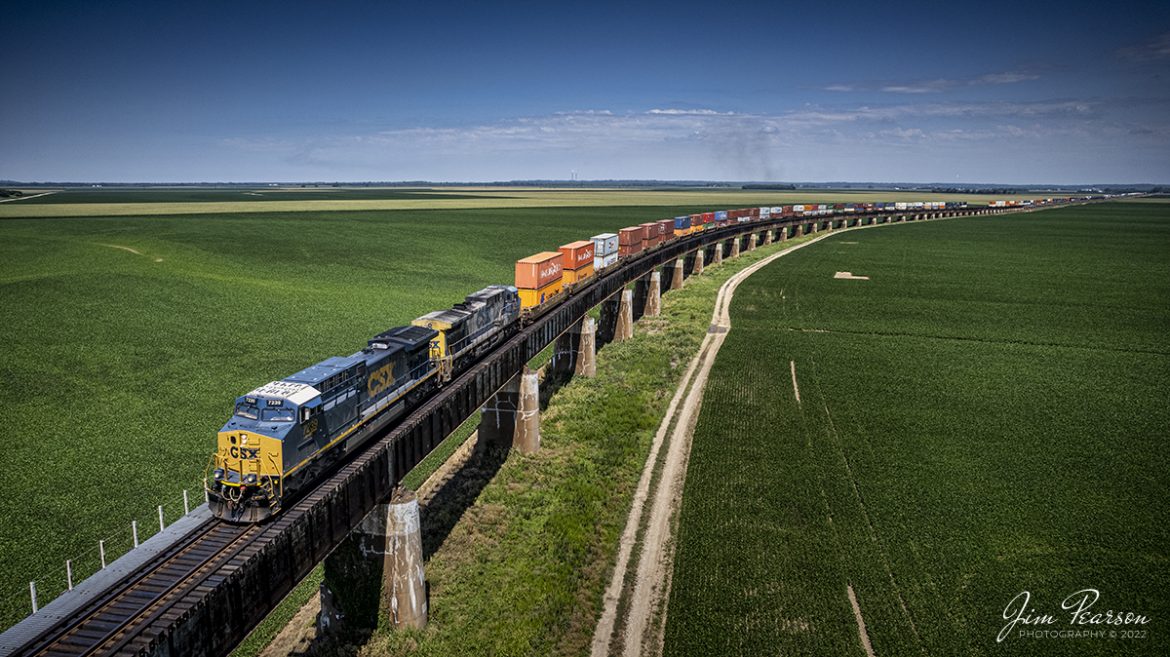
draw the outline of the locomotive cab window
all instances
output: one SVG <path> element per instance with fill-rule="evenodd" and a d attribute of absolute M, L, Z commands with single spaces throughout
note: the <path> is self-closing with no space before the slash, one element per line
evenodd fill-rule
<path fill-rule="evenodd" d="M 236 415 L 245 418 L 254 420 L 258 419 L 257 409 L 255 407 L 245 404 L 239 404 L 236 408 Z"/>
<path fill-rule="evenodd" d="M 270 422 L 292 422 L 294 419 L 293 411 L 289 409 L 279 408 L 272 408 L 263 410 L 263 421 Z"/>
<path fill-rule="evenodd" d="M 311 409 L 307 407 L 304 407 L 300 409 L 301 411 L 301 422 L 303 423 L 308 421 L 310 417 L 311 413 Z"/>

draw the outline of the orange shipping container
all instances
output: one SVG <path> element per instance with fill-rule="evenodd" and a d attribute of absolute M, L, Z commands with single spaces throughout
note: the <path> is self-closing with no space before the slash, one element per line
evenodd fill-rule
<path fill-rule="evenodd" d="M 558 252 L 542 252 L 517 261 L 515 269 L 515 279 L 516 287 L 534 290 L 543 288 L 562 277 L 562 254 Z"/>
<path fill-rule="evenodd" d="M 559 250 L 563 257 L 562 261 L 563 269 L 567 271 L 578 269 L 585 266 L 592 266 L 594 255 L 594 245 L 592 241 L 576 241 L 559 247 Z"/>

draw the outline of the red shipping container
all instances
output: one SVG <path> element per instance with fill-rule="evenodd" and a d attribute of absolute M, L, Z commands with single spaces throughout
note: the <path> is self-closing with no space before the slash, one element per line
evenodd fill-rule
<path fill-rule="evenodd" d="M 619 246 L 627 246 L 635 244 L 639 244 L 639 251 L 641 243 L 644 239 L 644 230 L 640 226 L 636 227 L 630 227 L 619 229 Z"/>
<path fill-rule="evenodd" d="M 618 253 L 620 257 L 623 257 L 639 253 L 643 249 L 642 242 L 637 242 L 632 244 L 619 244 L 619 248 Z"/>
<path fill-rule="evenodd" d="M 665 241 L 671 239 L 674 235 L 674 223 L 673 219 L 665 219 L 657 222 L 659 230 L 660 241 Z"/>
<path fill-rule="evenodd" d="M 655 222 L 644 223 L 639 226 L 644 230 L 645 240 L 645 247 L 648 248 L 656 245 L 660 242 L 659 231 L 659 225 Z"/>
<path fill-rule="evenodd" d="M 708 212 L 701 215 L 703 224 L 711 224 L 715 222 L 715 212 Z"/>

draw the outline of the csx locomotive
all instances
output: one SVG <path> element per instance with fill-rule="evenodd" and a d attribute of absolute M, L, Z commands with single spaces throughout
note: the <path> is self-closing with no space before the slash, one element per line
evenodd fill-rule
<path fill-rule="evenodd" d="M 347 357 L 331 357 L 282 380 L 265 384 L 236 399 L 233 415 L 218 432 L 218 444 L 206 485 L 210 509 L 216 517 L 235 522 L 259 522 L 278 512 L 282 504 L 393 421 L 407 413 L 436 388 L 460 373 L 482 353 L 495 347 L 517 331 L 520 306 L 518 291 L 512 286 L 493 285 L 468 296 L 462 304 L 418 318 L 411 325 L 391 328 L 370 339 L 365 348 Z"/>

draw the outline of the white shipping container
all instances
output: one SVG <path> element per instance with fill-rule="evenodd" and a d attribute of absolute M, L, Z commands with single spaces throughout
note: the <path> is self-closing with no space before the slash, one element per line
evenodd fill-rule
<path fill-rule="evenodd" d="M 794 205 L 793 208 L 793 212 L 796 213 L 802 213 L 806 210 L 804 205 Z"/>
<path fill-rule="evenodd" d="M 618 255 L 616 252 L 603 256 L 594 256 L 594 271 L 600 271 L 608 267 L 612 266 L 618 261 Z"/>
<path fill-rule="evenodd" d="M 619 248 L 619 238 L 617 234 L 607 233 L 594 235 L 591 239 L 594 245 L 594 250 L 595 260 L 597 256 L 606 256 L 617 253 Z"/>
<path fill-rule="evenodd" d="M 760 207 L 760 219 L 762 220 L 770 218 L 771 208 L 769 207 Z"/>

